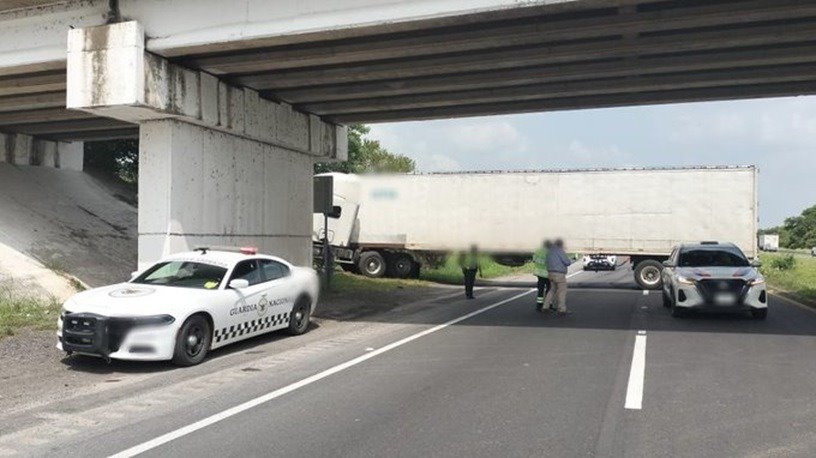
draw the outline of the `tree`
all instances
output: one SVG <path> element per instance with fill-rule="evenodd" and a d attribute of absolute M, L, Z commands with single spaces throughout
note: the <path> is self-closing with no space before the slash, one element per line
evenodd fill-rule
<path fill-rule="evenodd" d="M 794 249 L 799 248 L 811 248 L 816 247 L 816 205 L 804 210 L 801 215 L 787 218 L 781 226 L 764 229 L 758 231 L 758 235 L 767 234 L 779 234 L 779 243 L 781 247 Z"/>
<path fill-rule="evenodd" d="M 804 210 L 800 216 L 790 217 L 786 219 L 782 227 L 782 233 L 786 234 L 787 244 L 783 246 L 790 248 L 809 248 L 816 247 L 816 205 Z"/>
<path fill-rule="evenodd" d="M 408 173 L 416 170 L 416 163 L 408 157 L 390 152 L 376 140 L 365 138 L 370 131 L 370 127 L 360 124 L 355 124 L 348 127 L 348 160 L 343 162 L 327 163 L 315 163 L 315 173 L 335 172 L 348 173 Z"/>
<path fill-rule="evenodd" d="M 111 177 L 129 184 L 135 184 L 138 179 L 138 139 L 123 139 L 106 141 L 86 142 L 84 148 L 84 164 L 86 168 L 93 169 Z"/>

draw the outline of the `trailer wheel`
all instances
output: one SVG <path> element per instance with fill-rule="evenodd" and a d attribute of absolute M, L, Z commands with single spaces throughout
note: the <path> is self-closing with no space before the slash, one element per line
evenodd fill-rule
<path fill-rule="evenodd" d="M 371 278 L 380 278 L 384 276 L 386 272 L 386 263 L 384 258 L 379 252 L 373 251 L 362 252 L 358 262 L 358 270 L 364 275 Z"/>
<path fill-rule="evenodd" d="M 662 287 L 661 270 L 662 272 L 662 264 L 656 260 L 646 259 L 637 264 L 634 272 L 635 280 L 642 289 L 653 290 L 658 289 Z"/>
<path fill-rule="evenodd" d="M 398 253 L 389 257 L 388 264 L 388 272 L 390 277 L 401 278 L 409 278 L 414 270 L 414 263 L 410 256 L 402 253 Z"/>

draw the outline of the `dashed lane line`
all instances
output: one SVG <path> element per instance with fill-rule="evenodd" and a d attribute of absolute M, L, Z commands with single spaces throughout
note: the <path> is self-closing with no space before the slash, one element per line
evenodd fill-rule
<path fill-rule="evenodd" d="M 625 409 L 638 410 L 642 409 L 643 392 L 644 386 L 645 372 L 646 332 L 642 330 L 638 332 L 635 338 L 632 360 L 629 377 L 625 401 Z"/>

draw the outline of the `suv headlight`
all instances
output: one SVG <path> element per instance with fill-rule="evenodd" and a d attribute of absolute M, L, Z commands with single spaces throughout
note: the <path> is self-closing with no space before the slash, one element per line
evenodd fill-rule
<path fill-rule="evenodd" d="M 692 279 L 682 276 L 677 276 L 677 281 L 682 284 L 690 285 L 694 285 L 696 282 Z"/>
<path fill-rule="evenodd" d="M 762 278 L 755 278 L 747 281 L 748 286 L 753 286 L 760 285 L 765 283 L 765 280 Z"/>

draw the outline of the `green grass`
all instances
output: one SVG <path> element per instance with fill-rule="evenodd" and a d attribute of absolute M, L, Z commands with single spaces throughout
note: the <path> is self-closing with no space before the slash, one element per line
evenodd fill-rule
<path fill-rule="evenodd" d="M 788 270 L 783 270 L 772 267 L 775 259 L 782 259 L 787 254 L 779 253 L 763 253 L 759 255 L 762 262 L 761 271 L 765 277 L 768 285 L 779 290 L 791 293 L 799 297 L 812 301 L 816 301 L 816 258 L 811 257 L 797 256 L 793 268 Z"/>
<path fill-rule="evenodd" d="M 0 284 L 0 338 L 13 335 L 22 328 L 29 328 L 41 330 L 52 329 L 56 328 L 56 323 L 61 305 L 55 298 L 43 299 L 26 295 L 17 289 L 12 288 L 9 283 Z"/>
<path fill-rule="evenodd" d="M 385 293 L 399 289 L 422 287 L 430 286 L 425 282 L 413 279 L 369 278 L 361 275 L 357 275 L 338 270 L 332 274 L 331 291 L 327 294 L 340 294 L 345 295 L 360 292 L 381 292 Z"/>
<path fill-rule="evenodd" d="M 421 269 L 420 279 L 435 282 L 452 284 L 463 283 L 463 278 L 461 268 L 458 263 L 456 256 L 452 255 L 446 259 L 444 264 L 434 269 L 426 268 Z M 532 261 L 518 267 L 511 267 L 502 265 L 497 263 L 487 256 L 481 256 L 480 261 L 483 278 L 487 279 L 522 273 L 533 273 L 533 266 Z"/>

